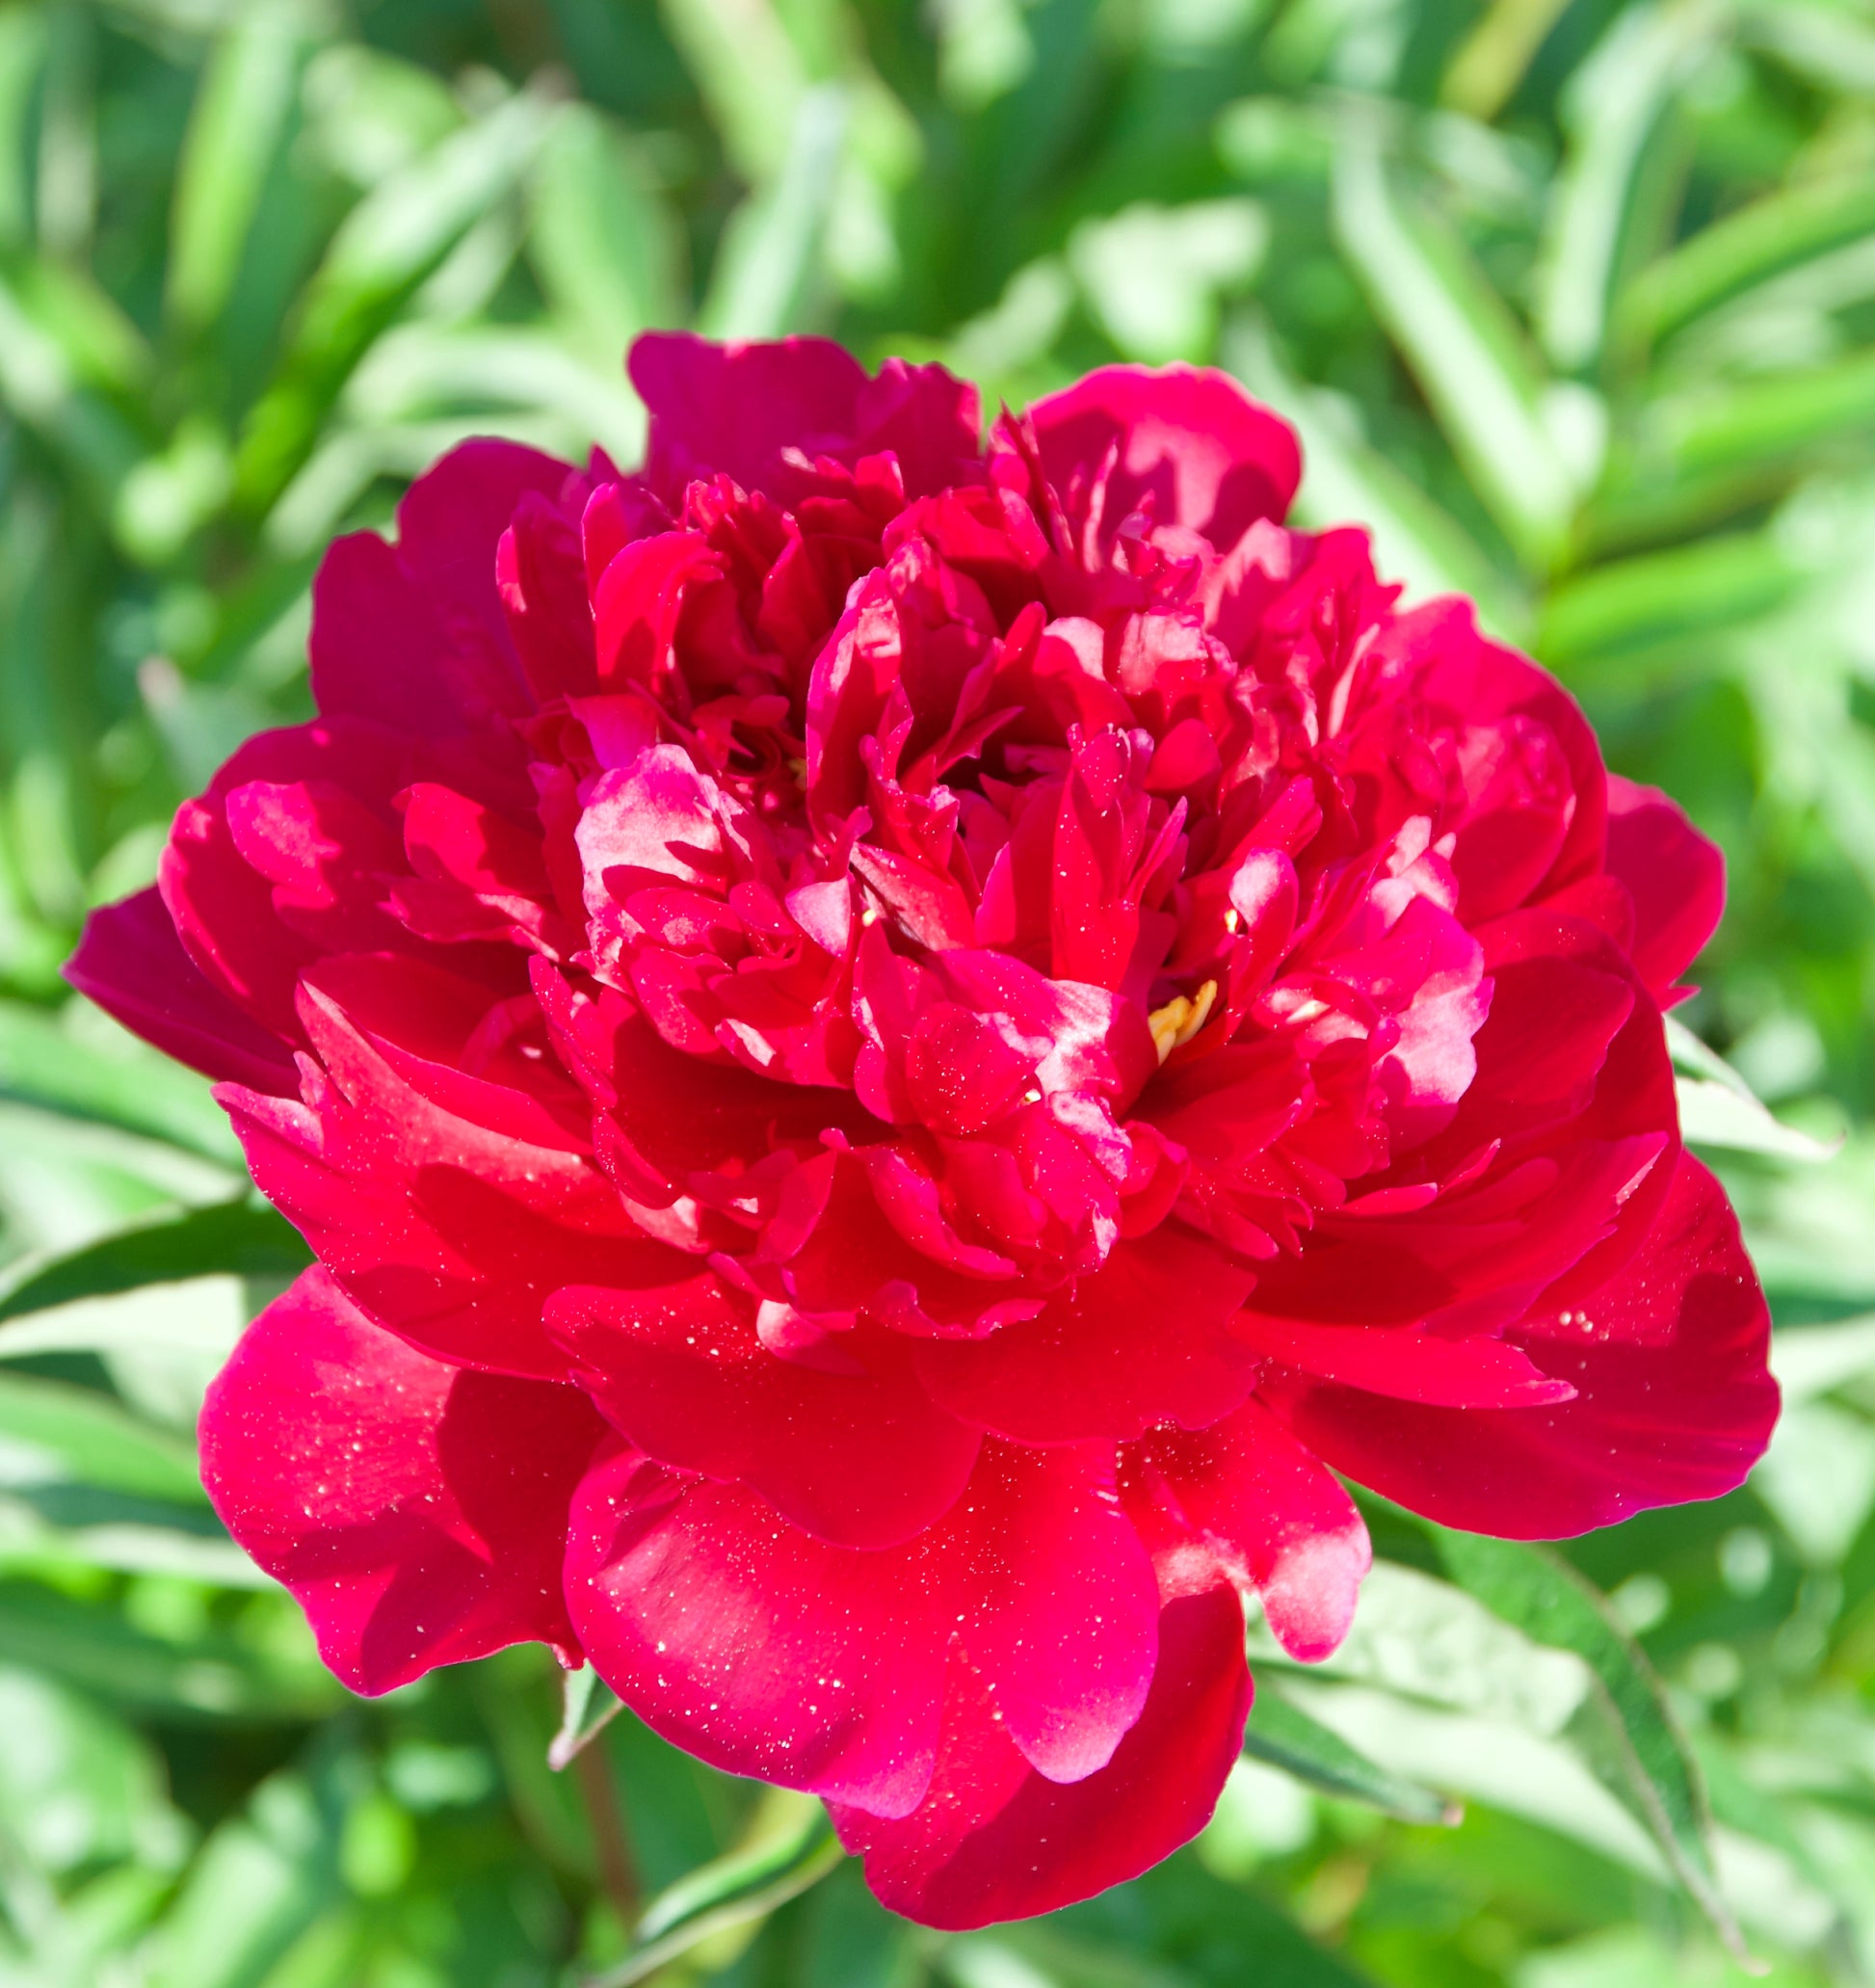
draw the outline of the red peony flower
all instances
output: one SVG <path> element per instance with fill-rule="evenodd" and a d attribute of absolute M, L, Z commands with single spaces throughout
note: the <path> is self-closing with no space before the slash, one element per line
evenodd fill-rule
<path fill-rule="evenodd" d="M 828 342 L 729 347 L 658 334 L 631 356 L 651 430 L 642 473 L 470 442 L 409 490 L 393 544 L 368 532 L 336 543 L 316 580 L 310 667 L 321 718 L 250 741 L 177 818 L 157 888 L 94 918 L 72 980 L 149 1040 L 217 1077 L 257 1180 L 320 1259 L 251 1329 L 206 1402 L 203 1471 L 231 1532 L 306 1606 L 330 1667 L 363 1692 L 529 1637 L 586 1659 L 657 1731 L 719 1767 L 819 1792 L 888 1905 L 946 1927 L 1047 1910 L 1138 1872 L 1202 1826 L 1238 1747 L 1248 1705 L 1241 1596 L 1297 1657 L 1328 1654 L 1347 1628 L 1370 1549 L 1339 1471 L 1445 1524 L 1511 1536 L 1561 1535 L 1738 1484 L 1773 1422 L 1764 1306 L 1721 1190 L 1680 1146 L 1660 1011 L 1722 908 L 1721 859 L 1665 797 L 1610 778 L 1571 698 L 1448 599 L 1402 612 L 1359 533 L 1284 527 L 1300 464 L 1292 432 L 1216 372 L 1107 368 L 981 437 L 975 394 L 934 366 L 863 371 Z"/>

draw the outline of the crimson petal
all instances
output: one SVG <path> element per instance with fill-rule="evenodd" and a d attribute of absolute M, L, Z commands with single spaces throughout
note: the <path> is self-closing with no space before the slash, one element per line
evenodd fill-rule
<path fill-rule="evenodd" d="M 894 1819 L 846 1803 L 832 1806 L 834 1824 L 848 1850 L 864 1856 L 867 1882 L 885 1905 L 929 1925 L 958 1930 L 1056 1910 L 1139 1874 L 1202 1829 L 1240 1749 L 1251 1699 L 1240 1605 L 1232 1590 L 1222 1586 L 1170 1603 L 1159 1616 L 1159 1660 L 1143 1711 L 1103 1770 L 1066 1787 L 1029 1767 L 997 1722 L 982 1684 L 960 1658 L 955 1664 L 944 1743 L 927 1797 L 914 1812 Z"/>
<path fill-rule="evenodd" d="M 365 1317 L 321 1267 L 308 1270 L 251 1325 L 208 1392 L 199 1422 L 203 1479 L 217 1509 L 238 1543 L 306 1608 L 325 1662 L 356 1690 L 374 1695 L 409 1682 L 438 1663 L 464 1661 L 524 1639 L 546 1641 L 576 1660 L 579 1647 L 567 1614 L 561 1577 L 569 1498 L 604 1426 L 584 1396 L 572 1388 L 465 1371 L 430 1358 Z"/>
<path fill-rule="evenodd" d="M 1764 1447 L 1777 1415 L 1778 1390 L 1767 1370 L 1769 1314 L 1723 1192 L 1705 1168 L 1682 1153 L 1662 1210 L 1634 1256 L 1607 1284 L 1560 1312 L 1528 1319 L 1511 1335 L 1542 1367 L 1577 1390 L 1571 1402 L 1524 1409 L 1466 1410 L 1404 1403 L 1293 1373 L 1272 1375 L 1261 1392 L 1306 1445 L 1345 1474 L 1444 1524 L 1517 1538 L 1569 1537 L 1663 1504 L 1717 1497 L 1738 1486 Z"/>
<path fill-rule="evenodd" d="M 209 981 L 185 951 L 158 890 L 153 887 L 91 914 L 79 944 L 65 968 L 65 976 L 75 989 L 143 1038 L 187 1066 L 219 1080 L 242 1083 L 257 1091 L 285 1096 L 297 1092 L 297 1077 L 289 1049 Z"/>
<path fill-rule="evenodd" d="M 1199 1235 L 1168 1225 L 1115 1246 L 1103 1266 L 1047 1303 L 1037 1318 L 1010 1322 L 984 1339 L 929 1341 L 918 1349 L 919 1370 L 927 1388 L 953 1413 L 1012 1441 L 1048 1445 L 1095 1438 L 1132 1439 L 1162 1420 L 1202 1427 L 1240 1404 L 1255 1383 L 1255 1354 L 1223 1329 L 1250 1290 L 1254 1277 Z"/>
<path fill-rule="evenodd" d="M 548 1328 L 573 1360 L 578 1377 L 612 1421 L 647 1453 L 672 1466 L 751 1485 L 788 1519 L 818 1539 L 843 1547 L 876 1549 L 899 1545 L 925 1530 L 955 1503 L 970 1475 L 982 1439 L 929 1400 L 911 1376 L 909 1350 L 900 1337 L 873 1327 L 840 1334 L 834 1343 L 843 1371 L 777 1357 L 712 1275 L 648 1289 L 564 1289 L 547 1304 Z"/>

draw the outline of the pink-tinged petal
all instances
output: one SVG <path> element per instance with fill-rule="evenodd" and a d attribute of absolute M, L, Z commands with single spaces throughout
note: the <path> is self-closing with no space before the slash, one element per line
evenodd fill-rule
<path fill-rule="evenodd" d="M 923 1923 L 957 1930 L 1053 1911 L 1136 1876 L 1194 1836 L 1208 1819 L 1240 1746 L 1251 1699 L 1240 1605 L 1232 1590 L 1222 1586 L 1168 1604 L 1160 1617 L 1158 1663 L 1143 1712 L 1103 1770 L 1070 1786 L 1052 1782 L 1032 1770 L 997 1724 L 982 1685 L 961 1659 L 954 1665 L 943 1746 L 929 1793 L 915 1812 L 896 1820 L 853 1805 L 833 1807 L 834 1823 L 848 1850 L 864 1856 L 867 1883 L 886 1906 Z"/>
<path fill-rule="evenodd" d="M 493 728 L 531 709 L 534 701 L 509 630 L 497 585 L 497 549 L 503 533 L 529 491 L 556 501 L 575 474 L 567 464 L 513 442 L 477 438 L 460 446 L 411 486 L 398 508 L 399 540 L 394 546 L 370 532 L 335 541 L 315 577 L 309 651 L 313 693 L 322 712 L 355 714 L 416 737 L 438 738 Z"/>
<path fill-rule="evenodd" d="M 1149 499 L 1154 523 L 1193 528 L 1226 551 L 1259 518 L 1281 519 L 1300 481 L 1301 457 L 1295 433 L 1279 415 L 1251 399 L 1228 376 L 1212 369 L 1175 365 L 1160 370 L 1118 365 L 1096 370 L 1074 385 L 1035 404 L 1030 412 L 1048 480 L 1062 492 L 1099 477 L 1110 451 L 1117 452 L 1101 514 L 1108 532 Z"/>
<path fill-rule="evenodd" d="M 1513 1408 L 1567 1401 L 1574 1392 L 1567 1382 L 1550 1378 L 1515 1345 L 1489 1338 L 1448 1339 L 1410 1327 L 1329 1325 L 1281 1318 L 1248 1310 L 1233 1328 L 1248 1345 L 1273 1360 L 1321 1378 L 1386 1396 L 1452 1408 Z"/>
<path fill-rule="evenodd" d="M 1470 601 L 1445 597 L 1399 615 L 1375 644 L 1378 656 L 1411 658 L 1421 664 L 1415 689 L 1439 708 L 1441 722 L 1457 733 L 1508 722 L 1526 736 L 1533 726 L 1552 740 L 1568 772 L 1545 770 L 1538 784 L 1545 791 L 1526 794 L 1538 816 L 1564 812 L 1562 835 L 1540 890 L 1558 890 L 1598 868 L 1604 843 L 1608 806 L 1606 777 L 1595 733 L 1575 701 L 1549 674 L 1528 658 L 1482 635 Z M 1460 827 L 1453 861 L 1461 879 L 1460 914 L 1472 921 L 1467 876 L 1476 853 L 1481 887 L 1501 886 L 1502 872 L 1491 845 L 1502 827 L 1492 810 Z"/>
<path fill-rule="evenodd" d="M 1304 1442 L 1336 1470 L 1443 1524 L 1508 1537 L 1568 1537 L 1655 1506 L 1723 1495 L 1741 1482 L 1769 1439 L 1779 1396 L 1767 1368 L 1769 1314 L 1723 1191 L 1703 1166 L 1681 1154 L 1663 1207 L 1633 1258 L 1601 1287 L 1563 1308 L 1527 1319 L 1512 1336 L 1546 1372 L 1574 1386 L 1575 1399 L 1557 1405 L 1509 1410 L 1460 1410 L 1407 1403 L 1290 1373 L 1272 1373 L 1259 1392 Z"/>
<path fill-rule="evenodd" d="M 1162 1593 L 1170 1596 L 1205 1590 L 1222 1575 L 1241 1590 L 1257 1594 L 1271 1629 L 1289 1655 L 1303 1661 L 1319 1661 L 1337 1648 L 1354 1617 L 1360 1583 L 1371 1565 L 1371 1546 L 1360 1515 L 1339 1481 L 1254 1399 L 1228 1418 L 1202 1432 L 1156 1430 L 1122 1453 L 1122 1475 L 1130 1516 L 1156 1558 Z"/>
<path fill-rule="evenodd" d="M 308 984 L 300 1010 L 317 1057 L 302 1065 L 303 1100 L 291 1100 L 226 1086 L 218 1094 L 233 1122 L 257 1185 L 299 1229 L 350 1295 L 375 1318 L 435 1354 L 469 1366 L 559 1380 L 567 1361 L 545 1332 L 541 1308 L 564 1283 L 647 1284 L 683 1274 L 684 1259 L 638 1232 L 609 1182 L 556 1126 L 539 1124 L 539 1100 L 510 1086 L 423 1071 L 420 1052 L 373 1035 L 345 1010 L 335 982 L 331 992 Z M 387 1030 L 395 1018 L 383 1010 L 372 1019 Z"/>
<path fill-rule="evenodd" d="M 1725 859 L 1717 846 L 1698 832 L 1676 803 L 1661 791 L 1610 776 L 1606 867 L 1626 888 L 1634 903 L 1635 924 L 1630 953 L 1634 966 L 1657 999 L 1663 999 L 1710 937 L 1723 912 L 1726 893 Z"/>
<path fill-rule="evenodd" d="M 211 984 L 271 1033 L 296 1046 L 304 1040 L 293 1003 L 299 971 L 317 955 L 312 942 L 283 926 L 275 912 L 271 886 L 237 852 L 223 808 L 211 801 L 191 801 L 180 808 L 159 864 L 158 890 L 184 949 Z"/>
<path fill-rule="evenodd" d="M 756 1334 L 753 1304 L 732 1300 L 712 1275 L 642 1290 L 564 1289 L 547 1306 L 550 1329 L 572 1360 L 576 1376 L 615 1425 L 641 1448 L 663 1463 L 722 1480 L 746 1482 L 801 1529 L 831 1544 L 866 1550 L 899 1546 L 928 1528 L 958 1500 L 976 1460 L 981 1437 L 932 1403 L 915 1384 L 903 1339 L 877 1328 L 842 1332 L 832 1368 L 776 1356 Z"/>
<path fill-rule="evenodd" d="M 1257 1357 L 1224 1328 L 1251 1290 L 1253 1276 L 1205 1240 L 1182 1229 L 1163 1226 L 1137 1239 L 1118 1242 L 1099 1270 L 1079 1279 L 1069 1294 L 1052 1297 L 1038 1317 L 1006 1324 L 986 1339 L 929 1342 L 917 1354 L 924 1384 L 952 1413 L 1015 1442 L 1051 1444 L 1100 1438 L 1129 1441 L 1163 1420 L 1202 1427 L 1242 1403 L 1255 1382 Z"/>
<path fill-rule="evenodd" d="M 569 1498 L 605 1426 L 582 1394 L 568 1387 L 463 1371 L 431 1359 L 371 1321 L 315 1266 L 254 1321 L 207 1392 L 199 1427 L 204 1484 L 234 1538 L 306 1608 L 325 1662 L 352 1688 L 373 1695 L 408 1683 L 437 1664 L 463 1661 L 522 1640 L 545 1641 L 575 1661 L 580 1649 L 568 1617 L 562 1583 Z"/>
<path fill-rule="evenodd" d="M 832 340 L 797 336 L 771 342 L 716 344 L 680 331 L 641 335 L 630 351 L 628 373 L 650 416 L 646 477 L 658 493 L 674 504 L 691 479 L 725 473 L 745 490 L 789 500 L 813 489 L 813 462 L 824 455 L 851 467 L 860 457 L 889 450 L 897 456 L 906 490 L 913 497 L 971 479 L 970 464 L 978 450 L 979 419 L 976 391 L 935 365 L 913 366 L 889 358 L 874 380 Z"/>
<path fill-rule="evenodd" d="M 748 1489 L 682 1476 L 621 1445 L 587 1476 L 575 1499 L 567 1572 L 567 1602 L 583 1646 L 603 1679 L 657 1732 L 718 1767 L 864 1806 L 878 1815 L 906 1816 L 922 1800 L 937 1758 L 954 1580 L 949 1569 L 916 1545 L 875 1553 L 828 1546 L 788 1524 Z"/>
<path fill-rule="evenodd" d="M 1047 1451 L 991 1444 L 950 1527 L 963 1540 L 967 1598 L 958 1632 L 993 1703 L 993 1715 L 1028 1763 L 1052 1782 L 1076 1783 L 1104 1767 L 1145 1706 L 1156 1660 L 1159 1602 L 1151 1560 L 1118 1501 L 1111 1446 L 1094 1444 Z"/>
<path fill-rule="evenodd" d="M 183 948 L 158 890 L 152 887 L 90 914 L 77 948 L 63 969 L 68 983 L 136 1034 L 182 1063 L 216 1079 L 241 1083 L 258 1091 L 286 1096 L 297 1094 L 298 1080 L 290 1050 L 205 977 Z"/>
<path fill-rule="evenodd" d="M 402 870 L 394 798 L 436 754 L 372 722 L 341 717 L 261 733 L 248 740 L 218 772 L 205 796 L 182 804 L 159 865 L 158 887 L 185 949 L 209 980 L 285 1043 L 304 1046 L 294 1005 L 298 975 L 323 949 L 412 944 L 394 920 L 376 912 L 385 888 L 384 863 Z M 491 772 L 486 754 L 458 745 L 444 750 L 471 783 Z M 281 799 L 280 819 L 270 819 L 270 796 Z"/>
<path fill-rule="evenodd" d="M 498 543 L 496 586 L 529 686 L 538 700 L 591 695 L 598 689 L 594 625 L 579 521 L 565 509 L 532 490 L 526 490 Z"/>

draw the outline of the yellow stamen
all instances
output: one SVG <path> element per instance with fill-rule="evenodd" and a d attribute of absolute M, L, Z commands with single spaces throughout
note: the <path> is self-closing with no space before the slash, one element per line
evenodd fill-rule
<path fill-rule="evenodd" d="M 1203 1027 L 1211 1013 L 1218 992 L 1216 980 L 1208 980 L 1201 986 L 1195 998 L 1179 995 L 1149 1015 L 1149 1026 L 1162 1065 L 1174 1050 L 1192 1040 Z"/>

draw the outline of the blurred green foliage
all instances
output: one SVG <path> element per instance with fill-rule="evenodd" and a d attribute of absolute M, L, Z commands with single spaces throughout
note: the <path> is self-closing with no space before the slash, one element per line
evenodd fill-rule
<path fill-rule="evenodd" d="M 1787 1985 L 1875 1981 L 1875 5 L 1859 0 L 8 0 L 0 43 L 0 1985 L 38 1988 L 515 1988 L 598 1978 L 840 1988 L 1637 1988 L 1740 1981 L 1747 1949 Z M 1551 1555 L 1446 1536 L 1373 1505 L 1379 1563 L 1346 1650 L 1305 1674 L 1261 1636 L 1250 1751 L 1201 1843 L 1142 1881 L 1048 1922 L 944 1940 L 890 1921 L 833 1852 L 814 1805 L 732 1783 L 677 1756 L 603 1697 L 568 1703 L 539 1653 L 517 1651 L 362 1706 L 325 1678 L 294 1609 L 226 1541 L 195 1486 L 190 1431 L 204 1378 L 304 1253 L 247 1187 L 206 1091 L 61 994 L 56 972 L 87 908 L 148 881 L 170 810 L 251 729 L 304 714 L 306 583 L 331 533 L 386 517 L 404 479 L 472 431 L 633 458 L 643 430 L 619 357 L 637 330 L 672 323 L 729 335 L 826 329 L 862 354 L 937 357 L 1017 403 L 1112 357 L 1221 362 L 1297 422 L 1307 444 L 1307 520 L 1370 522 L 1384 568 L 1417 594 L 1460 586 L 1578 692 L 1621 770 L 1669 786 L 1728 849 L 1733 905 L 1676 1038 L 1688 1127 L 1728 1174 L 1775 1300 L 1789 1415 L 1751 1487 L 1714 1505 L 1649 1516 Z"/>

